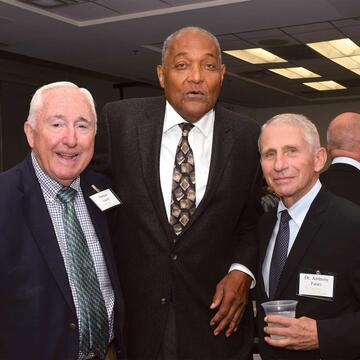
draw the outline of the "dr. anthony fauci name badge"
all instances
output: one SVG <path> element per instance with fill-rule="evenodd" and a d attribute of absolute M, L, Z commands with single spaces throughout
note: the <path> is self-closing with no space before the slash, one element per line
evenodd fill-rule
<path fill-rule="evenodd" d="M 300 272 L 299 277 L 299 286 L 298 295 L 303 296 L 312 297 L 332 301 L 334 297 L 335 275 L 327 273 L 326 274 L 322 273 L 321 274 L 319 270 L 314 273 L 306 272 Z"/>

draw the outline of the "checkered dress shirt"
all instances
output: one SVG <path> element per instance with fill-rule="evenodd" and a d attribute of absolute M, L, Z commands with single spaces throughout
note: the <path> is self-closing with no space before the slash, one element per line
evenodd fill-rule
<path fill-rule="evenodd" d="M 114 305 L 114 294 L 99 240 L 90 218 L 80 185 L 80 177 L 77 177 L 70 186 L 76 190 L 77 192 L 74 202 L 76 213 L 87 242 L 95 267 L 99 282 L 101 291 L 103 295 L 108 315 L 110 330 L 109 328 L 110 339 L 113 339 Z M 36 175 L 40 184 L 44 197 L 54 228 L 67 273 L 75 306 L 78 319 L 79 317 L 79 312 L 77 296 L 71 275 L 64 229 L 63 222 L 63 215 L 64 209 L 63 205 L 56 196 L 57 192 L 63 187 L 46 174 L 39 165 L 33 153 L 32 154 L 32 161 Z M 86 356 L 80 353 L 78 359 L 83 360 L 93 356 L 93 353 Z"/>

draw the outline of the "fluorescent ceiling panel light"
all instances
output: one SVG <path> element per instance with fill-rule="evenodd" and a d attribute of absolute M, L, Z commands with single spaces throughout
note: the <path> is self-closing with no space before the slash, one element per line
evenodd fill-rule
<path fill-rule="evenodd" d="M 236 50 L 232 50 L 224 51 L 224 53 L 229 54 L 227 55 L 233 56 L 249 63 L 254 64 L 277 63 L 281 63 L 286 62 L 288 61 L 271 53 L 261 48 L 254 48 L 252 49 Z"/>
<path fill-rule="evenodd" d="M 335 40 L 306 44 L 311 48 L 319 53 L 324 56 L 347 69 L 359 74 L 360 70 L 360 47 L 348 38 L 343 39 Z"/>
<path fill-rule="evenodd" d="M 268 69 L 271 71 L 280 75 L 288 78 L 291 79 L 312 78 L 321 77 L 321 76 L 317 74 L 302 67 L 294 67 L 290 68 L 286 68 Z"/>
<path fill-rule="evenodd" d="M 303 83 L 303 84 L 319 91 L 339 90 L 345 89 L 347 88 L 334 81 L 323 81 L 321 82 L 309 82 Z"/>

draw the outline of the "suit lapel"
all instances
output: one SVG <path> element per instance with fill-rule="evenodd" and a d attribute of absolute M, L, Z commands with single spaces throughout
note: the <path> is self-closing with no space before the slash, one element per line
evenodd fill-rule
<path fill-rule="evenodd" d="M 114 291 L 117 283 L 117 275 L 115 263 L 113 256 L 111 245 L 110 235 L 108 229 L 108 224 L 106 215 L 90 200 L 89 196 L 93 194 L 91 189 L 91 185 L 86 177 L 86 176 L 81 175 L 81 186 L 85 202 L 93 225 L 100 243 L 107 268 L 109 276 L 111 280 Z"/>
<path fill-rule="evenodd" d="M 284 267 L 275 296 L 276 298 L 280 296 L 282 292 L 286 287 L 294 272 L 298 270 L 298 266 L 311 244 L 316 241 L 316 235 L 324 220 L 326 211 L 330 198 L 329 194 L 326 190 L 322 188 L 311 205 L 292 247 Z"/>
<path fill-rule="evenodd" d="M 64 262 L 60 250 L 52 222 L 39 184 L 35 174 L 30 156 L 28 156 L 23 164 L 24 204 L 24 215 L 27 220 L 34 239 L 37 243 L 51 272 L 57 283 L 60 290 L 69 306 L 75 314 L 75 308 L 67 275 Z"/>
<path fill-rule="evenodd" d="M 153 205 L 166 234 L 170 237 L 170 230 L 163 198 L 161 186 L 159 170 L 160 158 L 160 151 L 162 136 L 163 124 L 165 112 L 165 99 L 161 99 L 156 105 L 152 107 L 151 111 L 145 113 L 137 123 L 139 147 L 140 154 L 144 179 L 147 189 Z"/>

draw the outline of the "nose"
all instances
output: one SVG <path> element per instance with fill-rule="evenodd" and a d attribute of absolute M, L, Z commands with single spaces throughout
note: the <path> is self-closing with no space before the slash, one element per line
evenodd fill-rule
<path fill-rule="evenodd" d="M 188 78 L 188 80 L 193 82 L 198 83 L 202 81 L 203 74 L 202 73 L 202 69 L 200 64 L 193 64 L 191 67 L 190 72 Z"/>
<path fill-rule="evenodd" d="M 286 159 L 282 154 L 278 154 L 276 157 L 275 161 L 274 166 L 275 171 L 279 171 L 279 172 L 287 168 L 287 163 Z"/>
<path fill-rule="evenodd" d="M 63 143 L 69 147 L 75 147 L 77 144 L 77 136 L 76 129 L 72 127 L 68 127 L 65 131 L 63 139 Z"/>

